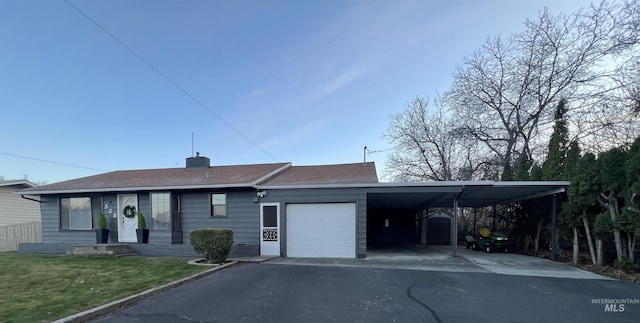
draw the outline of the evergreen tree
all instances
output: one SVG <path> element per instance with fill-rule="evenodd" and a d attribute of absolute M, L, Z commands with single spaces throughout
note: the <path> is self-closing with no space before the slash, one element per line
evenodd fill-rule
<path fill-rule="evenodd" d="M 566 165 L 567 173 L 570 177 L 571 184 L 567 190 L 568 200 L 563 207 L 563 212 L 568 212 L 573 219 L 581 221 L 585 231 L 592 261 L 594 265 L 598 263 L 593 243 L 591 231 L 591 223 L 595 221 L 595 216 L 600 210 L 596 197 L 599 192 L 598 175 L 598 171 L 596 157 L 591 153 L 587 153 L 577 161 L 575 167 L 571 167 L 570 162 L 576 153 L 577 145 L 572 144 L 568 156 Z"/>
<path fill-rule="evenodd" d="M 514 180 L 514 176 L 513 171 L 509 162 L 507 162 L 504 167 L 503 172 L 501 176 L 501 181 L 512 181 Z"/>
<path fill-rule="evenodd" d="M 514 180 L 519 181 L 527 181 L 531 180 L 531 176 L 530 172 L 532 164 L 532 160 L 528 157 L 526 153 L 522 153 L 524 154 L 521 154 L 517 162 L 517 167 L 515 171 L 514 172 Z"/>
<path fill-rule="evenodd" d="M 624 197 L 626 192 L 625 188 L 627 183 L 625 166 L 627 155 L 621 148 L 613 148 L 599 156 L 598 161 L 599 172 L 600 192 L 598 199 L 599 203 L 608 209 L 610 215 L 610 219 L 613 225 L 613 231 L 617 257 L 617 261 L 622 261 L 625 256 L 622 245 L 622 240 L 619 226 L 620 206 Z"/>
<path fill-rule="evenodd" d="M 553 132 L 549 141 L 547 158 L 543 164 L 542 171 L 542 180 L 558 180 L 563 178 L 562 175 L 564 168 L 564 160 L 566 155 L 568 140 L 568 130 L 566 121 L 564 117 L 566 113 L 566 101 L 562 98 L 556 108 L 554 116 L 555 123 L 553 128 Z"/>
<path fill-rule="evenodd" d="M 571 228 L 573 235 L 573 261 L 574 265 L 577 265 L 579 253 L 579 240 L 578 227 L 581 226 L 581 211 L 578 206 L 573 201 L 572 186 L 570 186 L 567 194 L 568 199 L 562 206 L 560 213 L 560 221 L 563 227 Z M 580 149 L 578 144 L 574 141 L 570 145 L 564 162 L 563 179 L 568 180 L 573 180 L 576 174 L 577 165 L 580 157 Z"/>
<path fill-rule="evenodd" d="M 541 166 L 537 163 L 534 163 L 531 170 L 530 176 L 530 180 L 533 181 L 538 181 L 542 180 L 542 170 Z"/>
<path fill-rule="evenodd" d="M 603 262 L 603 241 L 610 239 L 611 232 L 613 231 L 614 226 L 609 215 L 605 213 L 600 213 L 602 214 L 597 215 L 594 225 L 594 234 L 596 239 L 597 259 L 597 265 L 601 266 Z"/>
<path fill-rule="evenodd" d="M 564 164 L 563 176 L 562 179 L 569 180 L 575 176 L 578 169 L 578 163 L 581 158 L 581 150 L 577 141 L 573 140 L 570 144 L 567 151 Z"/>
<path fill-rule="evenodd" d="M 638 236 L 640 236 L 640 137 L 636 138 L 627 154 L 627 158 L 625 167 L 626 175 L 626 185 L 625 204 L 619 218 L 620 227 L 627 233 L 627 247 L 629 259 L 634 263 L 635 259 L 634 252 Z"/>

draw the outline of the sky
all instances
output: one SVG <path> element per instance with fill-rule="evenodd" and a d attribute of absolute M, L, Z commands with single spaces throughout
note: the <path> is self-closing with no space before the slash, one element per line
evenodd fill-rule
<path fill-rule="evenodd" d="M 378 153 L 366 154 L 367 161 L 375 161 L 379 179 L 385 180 L 385 162 L 392 145 L 383 136 L 389 124 L 389 115 L 401 112 L 414 97 L 433 97 L 449 88 L 455 68 L 490 37 L 520 32 L 526 18 L 534 19 L 546 5 L 552 13 L 570 13 L 589 5 L 589 1 L 515 0 L 391 1 L 240 1 L 118 0 L 104 1 L 70 0 L 1 0 L 0 5 L 0 175 L 6 179 L 28 179 L 32 181 L 52 183 L 116 170 L 185 167 L 185 159 L 196 152 L 211 159 L 212 166 L 223 165 L 288 162 L 298 166 L 363 162 L 363 146 Z"/>

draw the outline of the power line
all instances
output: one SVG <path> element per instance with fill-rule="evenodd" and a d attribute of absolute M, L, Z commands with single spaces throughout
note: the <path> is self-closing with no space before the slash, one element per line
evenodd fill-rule
<path fill-rule="evenodd" d="M 109 172 L 106 170 L 99 169 L 69 164 L 47 160 L 30 157 L 19 155 L 9 153 L 1 152 L 0 153 L 2 155 L 10 156 L 14 157 L 26 159 L 43 162 L 60 165 L 71 167 L 84 169 L 103 172 Z"/>
<path fill-rule="evenodd" d="M 128 51 L 135 56 L 150 68 L 170 83 L 177 89 L 197 104 L 219 120 L 251 144 L 263 152 L 268 156 L 277 162 L 279 160 L 276 158 L 256 143 L 241 132 L 203 103 L 178 84 L 136 52 L 120 40 L 114 35 L 69 1 L 65 0 L 66 3 L 87 19 L 102 31 Z"/>

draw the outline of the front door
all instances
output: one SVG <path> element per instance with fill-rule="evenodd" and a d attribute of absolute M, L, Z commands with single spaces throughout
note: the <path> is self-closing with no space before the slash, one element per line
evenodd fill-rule
<path fill-rule="evenodd" d="M 279 203 L 260 203 L 260 232 L 261 236 L 260 243 L 260 254 L 270 256 L 280 256 L 280 231 L 279 226 L 280 216 Z"/>
<path fill-rule="evenodd" d="M 138 209 L 138 203 L 137 194 L 123 194 L 118 196 L 118 233 L 118 242 L 137 242 L 137 237 L 136 233 L 137 225 L 137 217 L 134 213 L 134 217 L 128 217 L 124 215 L 124 209 L 128 206 L 134 207 L 137 213 Z"/>

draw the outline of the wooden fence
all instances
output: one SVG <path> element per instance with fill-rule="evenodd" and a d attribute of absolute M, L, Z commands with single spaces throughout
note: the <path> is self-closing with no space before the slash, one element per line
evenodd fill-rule
<path fill-rule="evenodd" d="M 42 231 L 41 222 L 37 221 L 25 223 L 1 226 L 0 227 L 0 252 L 5 251 L 14 251 L 18 250 L 19 243 L 24 243 L 28 242 L 33 243 L 42 243 Z"/>

